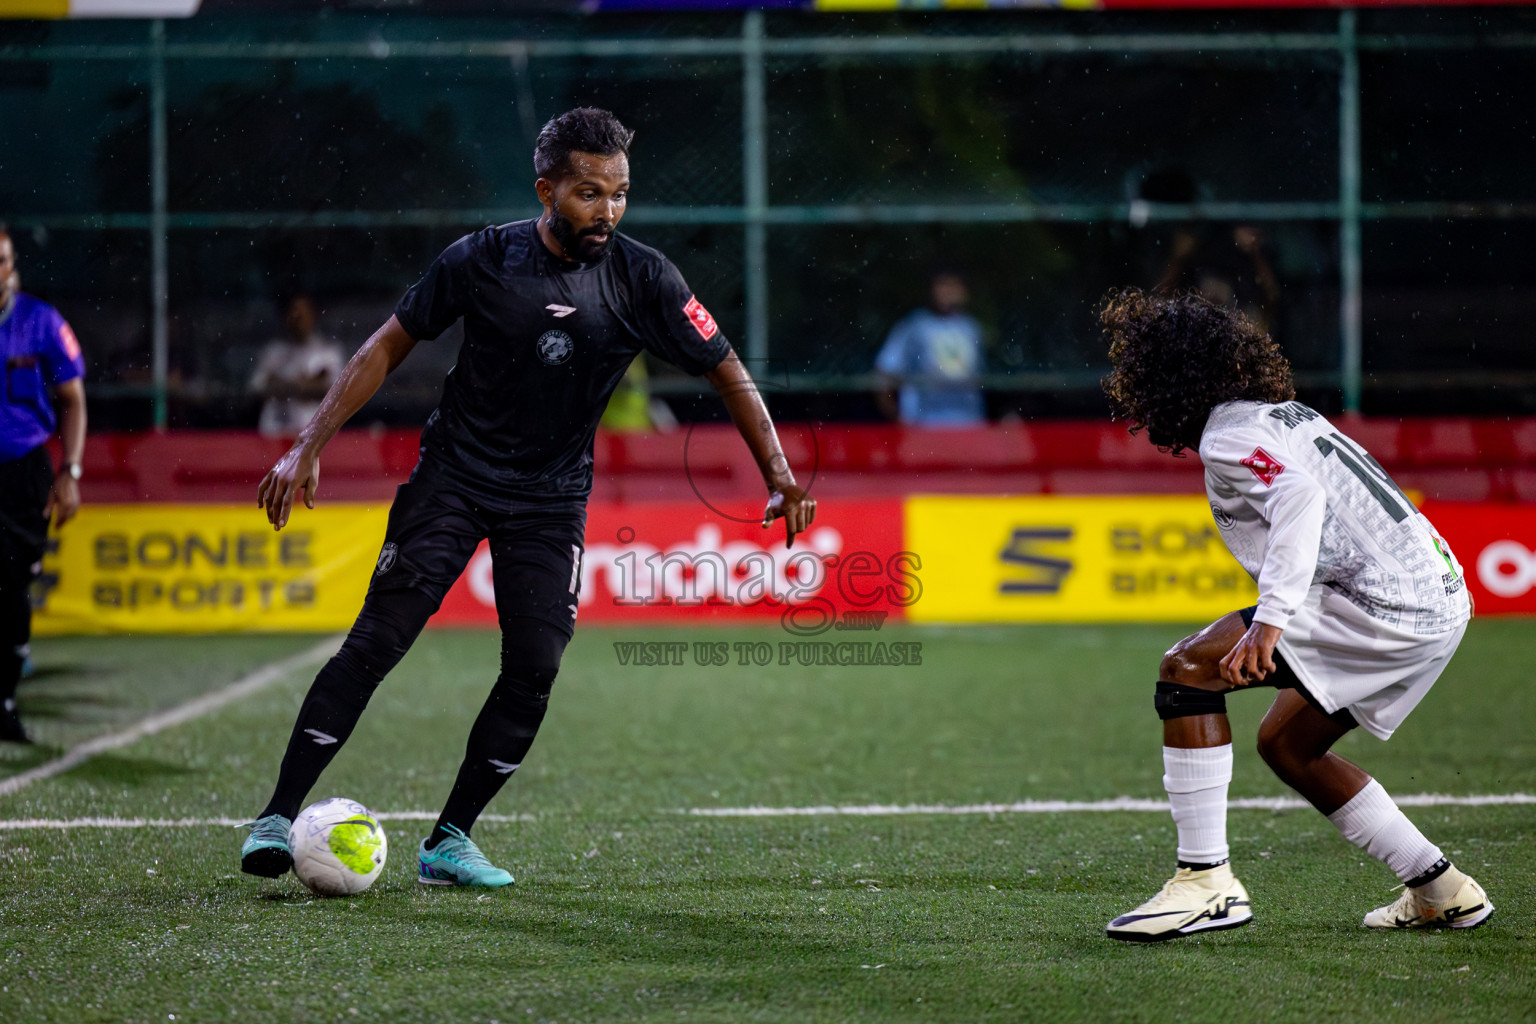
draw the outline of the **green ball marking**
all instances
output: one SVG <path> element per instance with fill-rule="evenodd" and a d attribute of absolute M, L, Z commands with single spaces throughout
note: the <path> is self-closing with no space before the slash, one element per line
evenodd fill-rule
<path fill-rule="evenodd" d="M 366 875 L 372 872 L 375 866 L 375 856 L 383 842 L 381 830 L 375 821 L 368 817 L 357 817 L 335 824 L 329 834 L 328 843 L 331 853 L 348 869 L 360 875 Z"/>

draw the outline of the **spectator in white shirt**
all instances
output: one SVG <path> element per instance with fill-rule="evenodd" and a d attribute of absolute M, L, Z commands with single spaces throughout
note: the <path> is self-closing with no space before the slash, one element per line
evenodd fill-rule
<path fill-rule="evenodd" d="M 250 383 L 251 389 L 265 396 L 257 429 L 264 437 L 294 437 L 314 414 L 322 398 L 345 366 L 347 357 L 340 344 L 323 336 L 318 330 L 318 310 L 308 294 L 296 293 L 287 300 L 284 310 L 284 325 L 288 336 L 274 339 L 263 349 Z"/>

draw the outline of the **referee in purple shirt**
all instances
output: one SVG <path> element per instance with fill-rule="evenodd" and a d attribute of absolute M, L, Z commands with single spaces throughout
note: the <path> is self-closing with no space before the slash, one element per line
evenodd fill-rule
<path fill-rule="evenodd" d="M 69 325 L 53 307 L 20 291 L 13 242 L 0 225 L 0 358 L 4 364 L 4 390 L 0 397 L 0 702 L 0 741 L 30 743 L 17 712 L 15 692 L 28 654 L 31 626 L 30 583 L 40 573 L 50 516 L 59 527 L 77 513 L 86 421 L 81 349 Z M 56 474 L 45 445 L 57 429 L 62 438 L 64 463 Z"/>

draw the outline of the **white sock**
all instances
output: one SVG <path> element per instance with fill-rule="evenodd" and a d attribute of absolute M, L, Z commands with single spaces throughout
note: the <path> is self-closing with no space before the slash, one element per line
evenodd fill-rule
<path fill-rule="evenodd" d="M 1425 873 L 1442 858 L 1442 851 L 1423 836 L 1374 778 L 1364 788 L 1342 807 L 1328 816 L 1346 839 L 1388 865 L 1404 883 Z"/>
<path fill-rule="evenodd" d="M 1181 863 L 1217 864 L 1230 858 L 1226 832 L 1227 800 L 1233 762 L 1232 745 L 1228 744 L 1207 748 L 1188 748 L 1162 747 L 1165 770 L 1163 782 L 1169 797 L 1178 836 L 1177 856 Z"/>

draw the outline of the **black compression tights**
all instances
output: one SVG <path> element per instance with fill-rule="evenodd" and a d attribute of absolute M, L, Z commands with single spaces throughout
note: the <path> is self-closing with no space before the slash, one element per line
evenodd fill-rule
<path fill-rule="evenodd" d="M 275 790 L 262 816 L 275 813 L 294 819 L 311 789 L 352 732 L 380 681 L 401 659 L 438 605 L 428 597 L 414 590 L 380 591 L 370 596 L 340 651 L 321 669 L 302 704 L 284 756 Z M 526 755 L 542 720 L 568 637 L 539 619 L 511 616 L 502 619 L 501 673 L 470 733 L 465 758 L 431 842 L 446 834 L 441 826 L 451 824 L 468 833 L 474 821 Z"/>
<path fill-rule="evenodd" d="M 402 658 L 438 606 L 433 599 L 417 591 L 401 589 L 371 593 L 340 651 L 321 669 L 300 708 L 282 763 L 276 788 L 262 816 L 275 813 L 293 819 L 310 791 L 351 733 L 379 682 Z"/>
<path fill-rule="evenodd" d="M 432 846 L 447 834 L 449 825 L 468 833 L 480 814 L 527 755 L 546 712 L 548 699 L 568 637 L 542 620 L 525 617 L 509 617 L 502 620 L 501 673 L 470 732 L 465 755 L 453 787 L 428 844 Z"/>

